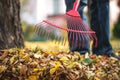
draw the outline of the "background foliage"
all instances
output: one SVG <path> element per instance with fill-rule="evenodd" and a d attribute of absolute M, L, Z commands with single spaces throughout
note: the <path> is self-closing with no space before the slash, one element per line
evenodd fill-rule
<path fill-rule="evenodd" d="M 114 37 L 119 38 L 120 38 L 120 14 L 117 22 L 114 27 L 113 32 Z"/>

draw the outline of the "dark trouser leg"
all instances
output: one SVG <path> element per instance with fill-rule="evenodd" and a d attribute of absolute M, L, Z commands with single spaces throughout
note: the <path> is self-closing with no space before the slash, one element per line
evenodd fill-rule
<path fill-rule="evenodd" d="M 113 51 L 113 50 L 109 40 L 110 35 L 109 32 L 110 34 L 109 26 L 110 28 L 109 21 L 109 0 L 92 0 L 90 8 L 91 20 L 91 27 L 96 33 L 98 40 L 98 45 L 97 47 L 93 47 L 93 53 L 100 55 L 104 54 L 102 55 L 108 55 L 114 52 Z"/>
<path fill-rule="evenodd" d="M 86 35 L 86 37 L 84 37 L 84 40 L 83 43 L 81 45 L 82 39 L 78 39 L 78 43 L 76 42 L 77 41 L 76 39 L 76 34 L 74 33 L 72 35 L 74 35 L 74 39 L 73 39 L 70 37 L 70 33 L 68 33 L 68 38 L 69 38 L 70 51 L 74 52 L 74 51 L 77 51 L 80 52 L 82 54 L 86 53 L 86 52 L 89 52 L 89 40 Z M 81 0 L 81 2 L 80 2 L 80 6 L 78 10 L 82 19 L 84 20 L 86 20 L 86 17 L 83 11 L 84 8 L 87 4 L 86 3 L 87 3 L 87 0 L 86 0 L 86 3 L 85 2 L 82 2 L 82 0 Z M 75 0 L 65 0 L 65 3 L 66 3 L 66 7 L 67 8 L 66 11 L 68 11 L 71 10 L 73 8 L 73 4 Z M 83 1 L 85 1 L 85 0 L 83 0 Z M 78 36 L 81 37 L 81 36 Z M 74 22 L 74 21 L 73 21 Z M 86 22 L 86 21 L 85 22 Z M 73 23 L 74 24 L 74 23 Z M 87 43 L 87 44 L 86 44 Z"/>

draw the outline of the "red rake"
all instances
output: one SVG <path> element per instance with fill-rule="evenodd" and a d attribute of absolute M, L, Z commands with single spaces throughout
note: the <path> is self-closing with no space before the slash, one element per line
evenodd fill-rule
<path fill-rule="evenodd" d="M 44 20 L 36 25 L 35 28 L 35 32 L 39 34 L 41 36 L 45 36 L 48 40 L 49 38 L 55 40 L 56 40 L 60 42 L 62 41 L 62 45 L 63 43 L 65 46 L 66 42 L 67 41 L 71 41 L 72 39 L 72 43 L 69 43 L 69 45 L 72 45 L 77 44 L 77 45 L 79 48 L 81 44 L 83 48 L 84 46 L 89 45 L 89 41 L 87 42 L 86 40 L 91 40 L 95 43 L 92 44 L 95 46 L 97 46 L 97 40 L 95 32 L 90 29 L 91 28 L 87 26 L 83 21 L 80 16 L 78 11 L 77 11 L 79 4 L 80 0 L 76 0 L 74 3 L 73 9 L 67 12 L 66 13 L 66 14 L 58 16 L 55 16 L 51 18 L 49 18 L 46 20 Z M 69 38 L 68 36 L 69 34 Z"/>

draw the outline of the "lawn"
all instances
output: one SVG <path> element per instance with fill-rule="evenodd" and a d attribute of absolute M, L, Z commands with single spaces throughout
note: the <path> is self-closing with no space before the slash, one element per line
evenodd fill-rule
<path fill-rule="evenodd" d="M 25 41 L 25 45 L 27 48 L 31 48 L 32 49 L 36 48 L 36 47 L 41 49 L 45 51 L 58 51 L 56 52 L 63 51 L 68 52 L 69 51 L 69 47 L 70 46 L 66 45 L 65 46 L 60 44 L 56 44 L 56 43 L 51 41 L 43 42 L 31 42 Z M 111 42 L 113 48 L 115 52 L 116 52 L 120 51 L 120 39 L 112 39 Z"/>

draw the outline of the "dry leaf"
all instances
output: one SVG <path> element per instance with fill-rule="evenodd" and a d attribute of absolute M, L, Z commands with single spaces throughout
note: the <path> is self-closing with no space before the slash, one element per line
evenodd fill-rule
<path fill-rule="evenodd" d="M 38 80 L 39 78 L 39 76 L 37 75 L 31 75 L 30 77 L 29 75 L 29 80 Z"/>
<path fill-rule="evenodd" d="M 55 73 L 54 72 L 58 70 L 60 66 L 60 62 L 56 62 L 56 64 L 54 68 L 50 69 L 50 73 L 51 75 Z"/>
<path fill-rule="evenodd" d="M 26 75 L 27 68 L 26 65 L 22 65 L 20 68 L 20 75 Z"/>
<path fill-rule="evenodd" d="M 8 68 L 5 66 L 0 66 L 0 74 L 6 70 Z"/>
<path fill-rule="evenodd" d="M 43 56 L 40 54 L 34 54 L 34 57 L 37 58 L 41 58 Z"/>

